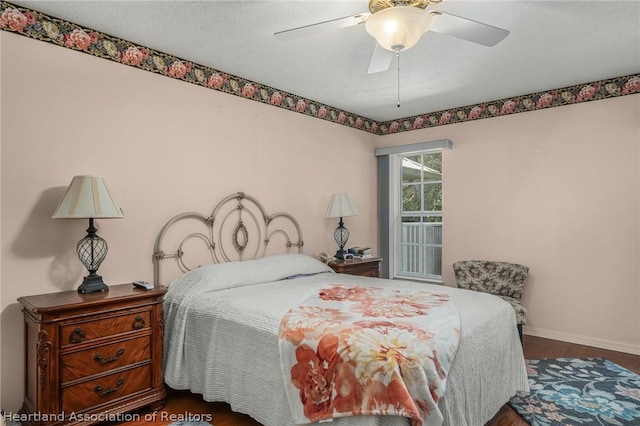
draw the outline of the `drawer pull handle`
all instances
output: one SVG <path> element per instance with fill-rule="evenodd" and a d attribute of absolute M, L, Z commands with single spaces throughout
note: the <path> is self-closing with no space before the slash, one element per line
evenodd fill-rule
<path fill-rule="evenodd" d="M 132 325 L 132 328 L 137 330 L 145 327 L 145 323 L 144 319 L 140 316 L 136 316 L 134 321 Z"/>
<path fill-rule="evenodd" d="M 120 378 L 114 387 L 108 389 L 104 389 L 99 385 L 95 386 L 94 391 L 102 396 L 107 396 L 117 391 L 124 383 L 124 379 Z"/>
<path fill-rule="evenodd" d="M 78 327 L 74 329 L 69 338 L 70 343 L 78 343 L 82 342 L 85 338 L 86 337 L 84 331 L 79 327 Z"/>
<path fill-rule="evenodd" d="M 125 350 L 126 349 L 122 348 L 117 351 L 115 356 L 103 359 L 102 355 L 98 354 L 94 355 L 93 359 L 101 364 L 106 364 L 111 363 L 117 361 L 125 352 Z"/>

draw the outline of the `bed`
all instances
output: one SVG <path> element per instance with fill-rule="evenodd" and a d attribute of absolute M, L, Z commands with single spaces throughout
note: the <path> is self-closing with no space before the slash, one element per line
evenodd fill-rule
<path fill-rule="evenodd" d="M 489 421 L 516 391 L 529 391 L 525 364 L 512 308 L 505 302 L 492 295 L 438 285 L 337 274 L 319 260 L 303 254 L 304 245 L 300 226 L 292 215 L 285 213 L 268 214 L 258 199 L 243 193 L 235 193 L 223 198 L 209 215 L 187 212 L 176 215 L 163 226 L 156 239 L 154 250 L 154 283 L 169 286 L 165 301 L 164 342 L 164 382 L 171 388 L 201 394 L 205 401 L 220 401 L 228 403 L 234 411 L 249 415 L 265 426 L 282 426 L 296 424 L 287 395 L 291 394 L 282 367 L 281 322 L 286 314 L 311 294 L 336 285 L 348 288 L 372 288 L 396 292 L 430 292 L 452 300 L 459 318 L 459 341 L 446 380 L 446 389 L 437 402 L 438 416 L 430 415 L 424 425 L 480 426 Z M 341 417 L 330 420 L 338 426 L 404 426 L 412 424 L 409 418 L 398 415 L 358 415 Z M 165 273 L 172 275 L 167 281 L 162 280 Z"/>

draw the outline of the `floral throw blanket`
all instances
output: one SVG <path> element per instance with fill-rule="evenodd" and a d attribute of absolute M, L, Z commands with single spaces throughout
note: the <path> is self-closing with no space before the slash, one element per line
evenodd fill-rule
<path fill-rule="evenodd" d="M 347 286 L 336 284 L 316 292 L 300 305 L 289 310 L 280 323 L 279 348 L 287 395 L 294 419 L 299 425 L 338 417 L 360 415 L 392 415 L 408 417 L 414 426 L 442 425 L 443 419 L 437 405 L 446 388 L 446 379 L 458 346 L 460 334 L 460 321 L 455 305 L 447 294 L 365 286 Z"/>

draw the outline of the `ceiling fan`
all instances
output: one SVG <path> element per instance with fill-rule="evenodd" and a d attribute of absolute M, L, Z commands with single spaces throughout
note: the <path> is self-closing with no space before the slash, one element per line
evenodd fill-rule
<path fill-rule="evenodd" d="M 435 10 L 426 10 L 428 6 L 440 4 L 443 0 L 369 0 L 369 11 L 350 16 L 335 19 L 286 30 L 275 33 L 275 37 L 281 40 L 292 40 L 323 32 L 357 25 L 364 24 L 368 33 L 377 40 L 367 73 L 377 73 L 388 69 L 394 56 L 414 46 L 426 31 L 432 31 L 486 46 L 493 46 L 502 40 L 509 34 L 507 30 L 451 14 Z"/>

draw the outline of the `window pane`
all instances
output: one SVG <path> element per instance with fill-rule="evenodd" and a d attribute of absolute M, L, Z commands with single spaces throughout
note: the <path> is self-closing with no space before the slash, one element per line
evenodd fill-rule
<path fill-rule="evenodd" d="M 415 182 L 421 182 L 422 178 L 422 172 L 423 167 L 421 163 L 422 159 L 420 155 L 415 156 L 401 157 L 402 173 L 402 180 L 403 184 Z"/>
<path fill-rule="evenodd" d="M 442 275 L 442 247 L 424 247 L 425 254 L 424 258 L 425 262 L 424 266 L 425 268 L 424 273 L 431 275 Z"/>
<path fill-rule="evenodd" d="M 423 176 L 424 181 L 442 181 L 442 174 L 441 153 L 433 153 L 431 154 L 426 154 L 422 156 Z"/>
<path fill-rule="evenodd" d="M 421 244 L 423 235 L 422 232 L 422 227 L 421 218 L 417 217 L 402 217 L 401 236 L 401 245 L 414 245 Z"/>
<path fill-rule="evenodd" d="M 402 197 L 403 197 L 402 202 L 403 203 L 402 208 L 403 212 L 414 211 L 422 211 L 421 192 L 421 185 L 417 185 L 403 185 L 402 192 L 403 192 Z"/>
<path fill-rule="evenodd" d="M 421 222 L 421 217 L 419 216 L 402 216 L 401 219 L 403 223 L 410 222 Z"/>
<path fill-rule="evenodd" d="M 422 248 L 418 245 L 411 245 L 409 246 L 401 246 L 401 257 L 400 272 L 407 274 L 415 274 L 422 273 L 421 268 L 421 262 L 420 264 Z"/>
<path fill-rule="evenodd" d="M 426 167 L 430 168 L 439 173 L 443 172 L 442 171 L 442 156 L 440 152 L 436 152 L 438 153 L 434 153 L 426 154 L 422 155 L 422 164 Z"/>
<path fill-rule="evenodd" d="M 422 226 L 423 235 L 422 236 L 422 240 L 424 244 L 429 244 L 442 245 L 442 224 L 434 222 L 425 222 Z M 425 219 L 439 219 L 437 218 L 431 217 Z"/>
<path fill-rule="evenodd" d="M 425 211 L 442 211 L 442 183 L 425 183 L 423 187 L 424 195 L 425 207 Z"/>

